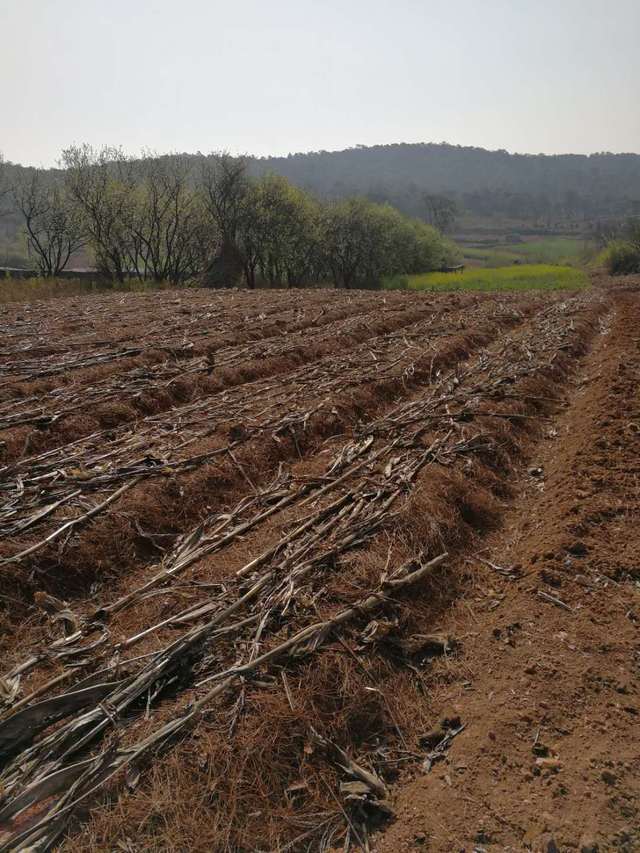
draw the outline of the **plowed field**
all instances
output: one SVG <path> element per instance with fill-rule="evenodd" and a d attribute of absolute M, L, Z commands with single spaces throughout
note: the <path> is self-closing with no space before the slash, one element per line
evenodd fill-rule
<path fill-rule="evenodd" d="M 63 849 L 68 851 L 521 850 L 640 850 L 640 750 L 634 737 L 640 712 L 638 535 L 640 402 L 640 283 L 629 279 L 574 294 L 430 294 L 309 291 L 252 293 L 203 291 L 88 297 L 0 308 L 0 620 L 3 663 L 0 684 L 0 851 Z"/>

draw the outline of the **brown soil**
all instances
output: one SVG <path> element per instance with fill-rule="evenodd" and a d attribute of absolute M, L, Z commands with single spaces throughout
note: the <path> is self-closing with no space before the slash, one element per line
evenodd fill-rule
<path fill-rule="evenodd" d="M 442 319 L 440 337 L 425 339 L 421 354 L 411 333 L 374 344 L 381 373 L 346 392 L 349 358 L 308 351 L 301 368 L 282 363 L 277 382 L 303 407 L 313 404 L 304 382 L 329 382 L 324 417 L 304 421 L 310 434 L 249 442 L 237 449 L 236 462 L 145 481 L 82 530 L 24 565 L 4 565 L 21 578 L 6 601 L 5 674 L 22 671 L 16 700 L 32 705 L 70 690 L 93 672 L 144 673 L 145 655 L 158 659 L 200 621 L 171 621 L 174 615 L 204 604 L 215 613 L 273 573 L 286 579 L 240 614 L 264 619 L 257 633 L 253 622 L 188 653 L 173 680 L 119 714 L 110 695 L 92 713 L 107 714 L 117 730 L 70 754 L 68 762 L 116 755 L 177 721 L 206 693 L 199 680 L 275 649 L 301 630 L 357 605 L 349 625 L 331 632 L 306 656 L 265 664 L 206 705 L 190 726 L 111 777 L 77 808 L 63 847 L 71 851 L 219 851 L 371 849 L 381 851 L 640 850 L 640 752 L 633 736 L 640 712 L 638 547 L 640 400 L 640 282 L 602 280 L 586 297 L 513 298 L 519 320 L 500 319 L 492 297 L 442 299 L 433 309 Z M 74 717 L 34 728 L 32 753 L 3 742 L 3 721 L 11 725 L 11 701 L 0 717 L 0 850 L 36 825 L 56 800 L 36 797 L 32 808 L 15 812 L 15 797 L 28 783 L 43 740 L 74 725 Z M 412 591 L 386 595 L 371 615 L 358 604 L 399 566 L 436 556 L 445 548 L 451 556 Z M 85 651 L 58 658 L 51 643 L 62 636 L 56 607 L 39 591 L 31 607 L 22 596 L 37 588 L 69 597 Z M 251 525 L 142 594 L 159 570 L 170 570 L 183 543 L 215 542 L 216 532 L 246 521 Z M 386 803 L 367 786 L 349 794 L 354 777 L 314 736 L 311 727 L 380 779 Z M 296 305 L 316 317 L 320 296 L 295 294 Z M 360 465 L 349 449 L 368 435 L 372 442 Z M 371 313 L 376 294 L 357 294 L 358 310 Z M 284 509 L 252 522 L 284 495 Z M 354 341 L 367 365 L 368 334 Z M 265 382 L 254 409 L 258 411 L 271 392 Z M 110 613 L 110 604 L 133 592 L 131 601 Z M 42 772 L 59 766 L 52 750 Z M 398 482 L 388 509 L 377 509 Z M 337 470 L 347 472 L 326 495 Z M 423 453 L 429 462 L 408 473 Z M 227 310 L 229 325 L 241 315 Z"/>
<path fill-rule="evenodd" d="M 416 305 L 417 316 L 428 315 L 411 325 L 376 336 L 342 353 L 338 344 L 335 353 L 264 381 L 242 383 L 225 394 L 216 393 L 173 409 L 161 419 L 154 415 L 121 430 L 97 433 L 40 456 L 29 457 L 6 469 L 7 477 L 27 475 L 35 465 L 52 476 L 51 491 L 41 478 L 36 481 L 38 507 L 64 495 L 58 472 L 71 469 L 72 476 L 65 493 L 80 489 L 92 496 L 97 491 L 84 474 L 98 463 L 99 475 L 103 473 L 102 457 L 109 456 L 116 476 L 142 456 L 176 462 L 203 454 L 218 454 L 168 478 L 160 465 L 160 474 L 146 479 L 117 501 L 111 512 L 97 515 L 60 549 L 57 541 L 23 561 L 28 571 L 0 567 L 0 575 L 14 598 L 33 593 L 33 581 L 43 589 L 67 596 L 85 595 L 88 586 L 132 570 L 137 563 L 157 555 L 139 529 L 168 537 L 189 530 L 191 525 L 246 490 L 246 470 L 257 487 L 265 483 L 283 461 L 313 458 L 328 436 L 346 434 L 361 422 L 428 383 L 439 371 L 464 360 L 488 342 L 500 329 L 519 325 L 531 313 L 542 309 L 541 299 L 522 297 L 504 300 L 466 296 L 438 299 L 438 312 Z M 23 533 L 6 536 L 0 547 L 0 556 L 10 556 L 38 542 L 70 518 L 67 505 Z M 187 421 L 197 429 L 185 452 L 172 451 L 186 436 Z M 125 474 L 99 494 L 103 499 L 128 481 Z M 235 461 L 221 453 L 232 440 L 234 444 Z M 139 449 L 138 442 L 144 431 L 148 436 Z M 125 450 L 130 443 L 135 449 L 133 455 Z M 399 317 L 406 324 L 406 310 Z M 25 519 L 33 509 L 25 508 Z M 86 509 L 84 494 L 80 505 Z"/>
<path fill-rule="evenodd" d="M 517 573 L 518 579 L 508 580 L 470 556 L 468 588 L 438 625 L 462 639 L 462 653 L 441 667 L 428 700 L 432 720 L 458 715 L 467 727 L 452 743 L 444 761 L 398 786 L 396 795 L 397 821 L 375 843 L 378 851 L 421 850 L 552 850 L 552 840 L 559 850 L 640 850 L 640 746 L 636 735 L 640 710 L 640 578 L 638 521 L 640 510 L 638 454 L 640 450 L 640 286 L 629 293 L 615 291 L 603 331 L 570 389 L 565 411 L 549 424 L 544 439 L 533 451 L 530 473 L 519 482 L 517 497 L 499 533 L 486 539 L 474 554 Z M 542 593 L 566 605 L 540 598 Z"/>

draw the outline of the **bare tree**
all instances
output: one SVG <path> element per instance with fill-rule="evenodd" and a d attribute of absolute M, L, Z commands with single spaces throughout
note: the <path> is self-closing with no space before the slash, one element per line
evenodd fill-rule
<path fill-rule="evenodd" d="M 82 214 L 89 239 L 95 255 L 96 264 L 100 272 L 121 282 L 130 271 L 130 259 L 133 252 L 125 223 L 134 200 L 135 178 L 131 160 L 125 156 L 121 149 L 108 147 L 97 150 L 88 145 L 70 147 L 62 152 L 62 161 L 66 168 L 66 187 Z"/>
<path fill-rule="evenodd" d="M 236 158 L 225 152 L 210 155 L 202 162 L 200 181 L 200 186 L 203 202 L 210 217 L 216 228 L 220 240 L 215 265 L 218 269 L 216 276 L 211 269 L 209 277 L 213 279 L 218 277 L 227 284 L 239 279 L 246 270 L 246 263 L 239 246 L 241 229 L 247 210 L 246 204 L 250 189 L 245 160 L 241 158 Z"/>
<path fill-rule="evenodd" d="M 138 166 L 140 177 L 134 195 L 133 203 L 126 209 L 124 219 L 129 236 L 128 242 L 130 263 L 141 279 L 151 278 L 158 282 L 166 280 L 177 283 L 200 273 L 215 244 L 213 228 L 208 225 L 204 206 L 201 199 L 190 186 L 190 167 L 186 160 L 176 155 L 159 156 L 149 152 L 145 154 Z"/>
<path fill-rule="evenodd" d="M 443 234 L 452 230 L 459 212 L 455 201 L 444 196 L 435 194 L 425 194 L 423 197 L 426 209 L 426 221 Z"/>
<path fill-rule="evenodd" d="M 246 284 L 249 289 L 254 289 L 256 285 L 256 275 L 263 256 L 263 218 L 261 214 L 259 193 L 255 186 L 251 186 L 245 196 L 242 225 L 237 236 L 237 243 L 242 262 Z"/>
<path fill-rule="evenodd" d="M 0 216 L 4 212 L 4 208 L 3 204 L 10 191 L 6 165 L 2 154 L 0 151 Z"/>
<path fill-rule="evenodd" d="M 24 218 L 29 250 L 35 255 L 37 266 L 43 276 L 57 276 L 64 270 L 72 254 L 83 246 L 85 239 L 84 227 L 76 207 L 71 202 L 64 189 L 48 173 L 38 169 L 26 169 L 12 188 L 13 197 L 17 206 Z"/>
<path fill-rule="evenodd" d="M 240 157 L 234 157 L 225 152 L 210 155 L 202 162 L 201 181 L 205 202 L 212 217 L 219 229 L 222 240 L 235 243 L 244 213 L 244 203 L 249 187 L 245 160 Z"/>

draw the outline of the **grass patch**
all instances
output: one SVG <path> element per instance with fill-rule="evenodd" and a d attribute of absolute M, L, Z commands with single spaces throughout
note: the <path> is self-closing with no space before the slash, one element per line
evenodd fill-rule
<path fill-rule="evenodd" d="M 512 244 L 496 244 L 485 247 L 464 247 L 464 259 L 482 262 L 483 266 L 492 267 L 509 266 L 516 263 L 543 264 L 555 264 L 568 265 L 582 263 L 587 259 L 590 252 L 589 246 L 581 239 L 558 236 Z"/>
<path fill-rule="evenodd" d="M 141 282 L 136 279 L 131 279 L 122 283 L 117 283 L 98 279 L 94 280 L 67 278 L 36 278 L 22 279 L 8 277 L 4 278 L 0 277 L 0 304 L 15 302 L 31 302 L 73 296 L 78 296 L 109 292 L 143 292 L 161 289 L 173 289 L 169 283 Z"/>
<path fill-rule="evenodd" d="M 482 266 L 489 267 L 493 267 L 510 266 L 517 262 L 521 262 L 522 258 L 517 254 L 507 249 L 501 249 L 493 248 L 465 248 L 463 253 L 464 257 L 464 261 L 476 261 L 481 262 Z"/>
<path fill-rule="evenodd" d="M 408 289 L 419 290 L 450 291 L 461 290 L 498 291 L 578 289 L 588 286 L 588 279 L 585 273 L 573 267 L 542 264 L 530 264 L 517 266 L 490 268 L 468 268 L 459 273 L 451 273 L 433 272 L 406 276 Z"/>
<path fill-rule="evenodd" d="M 520 256 L 531 263 L 548 264 L 561 264 L 566 265 L 581 262 L 588 250 L 587 244 L 581 239 L 562 237 L 549 237 L 541 240 L 526 242 L 517 246 L 513 251 L 517 251 Z"/>

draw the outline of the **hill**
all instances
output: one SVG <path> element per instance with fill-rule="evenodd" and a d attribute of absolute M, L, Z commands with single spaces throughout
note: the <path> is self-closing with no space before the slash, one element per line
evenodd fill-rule
<path fill-rule="evenodd" d="M 481 148 L 429 143 L 364 146 L 333 152 L 323 151 L 252 160 L 256 172 L 273 171 L 320 195 L 341 196 L 356 193 L 390 201 L 405 212 L 420 216 L 425 214 L 424 193 L 439 193 L 455 199 L 464 210 L 478 217 L 509 217 L 527 220 L 589 220 L 640 213 L 640 155 L 603 153 L 576 155 L 511 154 L 504 150 L 490 151 Z"/>

